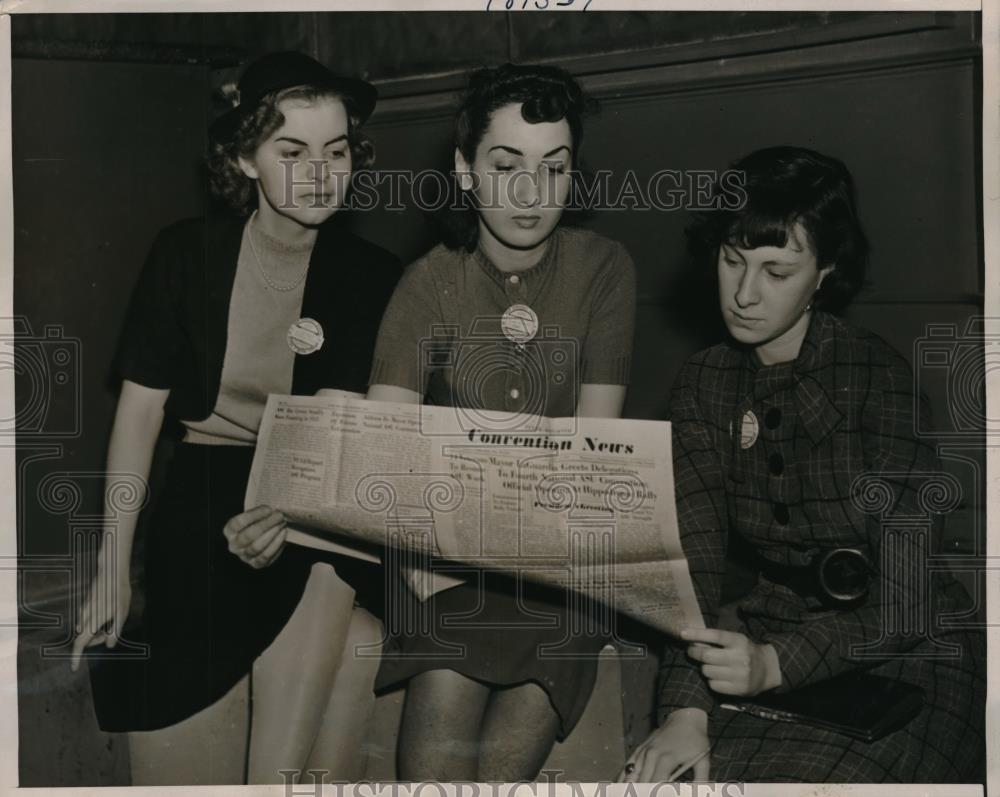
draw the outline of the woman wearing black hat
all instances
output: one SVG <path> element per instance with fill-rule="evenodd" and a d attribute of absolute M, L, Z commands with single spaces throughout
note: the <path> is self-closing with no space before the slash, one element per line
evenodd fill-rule
<path fill-rule="evenodd" d="M 260 419 L 268 392 L 310 394 L 327 387 L 363 392 L 381 314 L 401 271 L 395 256 L 349 233 L 337 217 L 354 171 L 372 163 L 372 148 L 359 129 L 374 107 L 377 92 L 365 82 L 340 77 L 298 52 L 268 55 L 247 67 L 239 85 L 241 102 L 212 125 L 209 164 L 213 191 L 238 212 L 172 224 L 157 237 L 135 290 L 116 361 L 123 383 L 109 446 L 108 473 L 135 474 L 144 488 L 165 417 L 180 422 L 182 433 L 150 521 L 145 545 L 142 620 L 125 625 L 130 603 L 129 562 L 137 516 L 107 511 L 109 522 L 95 581 L 81 614 L 73 667 L 85 648 L 106 645 L 90 655 L 95 705 L 102 730 L 129 731 L 134 783 L 230 783 L 242 781 L 245 764 L 249 782 L 280 781 L 279 770 L 316 766 L 355 779 L 364 773 L 341 768 L 349 755 L 354 766 L 363 760 L 347 745 L 365 716 L 364 705 L 334 705 L 333 694 L 366 700 L 377 662 L 342 658 L 341 652 L 360 642 L 379 642 L 379 625 L 363 607 L 378 615 L 381 577 L 377 564 L 291 545 L 266 569 L 286 534 L 282 518 L 263 508 L 247 517 L 270 528 L 249 547 L 237 530 L 222 532 L 227 519 L 240 514 Z M 248 765 L 240 705 L 251 670 L 253 714 Z M 324 725 L 323 716 L 337 709 L 339 722 Z"/>

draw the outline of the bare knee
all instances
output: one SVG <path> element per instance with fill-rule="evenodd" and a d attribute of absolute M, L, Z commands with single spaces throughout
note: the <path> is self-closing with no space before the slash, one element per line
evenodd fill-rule
<path fill-rule="evenodd" d="M 349 662 L 355 662 L 354 671 L 369 680 L 373 681 L 379 666 L 382 651 L 383 629 L 381 622 L 363 608 L 354 608 L 341 656 L 342 667 Z"/>
<path fill-rule="evenodd" d="M 332 679 L 342 656 L 349 625 L 344 619 L 353 608 L 354 590 L 341 580 L 329 564 L 318 562 L 312 566 L 302 597 L 279 634 L 254 662 L 255 694 L 275 683 L 284 687 L 286 683 L 296 683 L 301 687 L 318 681 L 322 683 Z M 280 703 L 286 703 L 284 695 L 276 694 L 275 699 Z"/>
<path fill-rule="evenodd" d="M 303 596 L 302 602 L 313 602 L 330 605 L 339 600 L 343 601 L 348 594 L 353 603 L 354 593 L 353 588 L 341 579 L 331 564 L 324 562 L 315 562 L 311 567 Z"/>
<path fill-rule="evenodd" d="M 480 728 L 490 692 L 489 687 L 451 670 L 435 670 L 422 673 L 411 679 L 407 692 L 399 743 L 399 775 L 405 780 L 474 780 L 478 769 Z"/>
<path fill-rule="evenodd" d="M 348 632 L 347 641 L 356 645 L 365 645 L 380 644 L 383 638 L 383 627 L 381 622 L 367 610 L 357 607 L 352 613 L 350 626 Z"/>
<path fill-rule="evenodd" d="M 489 694 L 489 687 L 453 670 L 445 669 L 437 669 L 419 673 L 410 680 L 407 692 L 407 702 L 417 709 L 429 709 L 429 720 L 446 720 L 446 715 L 474 705 L 482 707 L 477 722 L 485 708 Z"/>
<path fill-rule="evenodd" d="M 508 781 L 534 780 L 552 749 L 559 727 L 559 716 L 550 702 L 547 692 L 534 682 L 498 690 L 493 693 L 484 718 L 477 776 L 480 781 Z"/>
<path fill-rule="evenodd" d="M 190 717 L 175 724 L 158 730 L 128 733 L 127 737 L 133 786 L 186 785 L 236 785 L 242 783 L 245 758 L 245 746 L 248 727 L 248 678 L 244 677 L 219 700 Z"/>

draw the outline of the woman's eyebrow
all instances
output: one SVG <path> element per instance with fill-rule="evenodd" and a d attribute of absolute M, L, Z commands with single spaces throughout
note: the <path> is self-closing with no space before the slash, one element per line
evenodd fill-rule
<path fill-rule="evenodd" d="M 523 152 L 515 148 L 505 145 L 495 145 L 488 150 L 488 152 L 492 152 L 494 150 L 502 150 L 511 154 L 519 156 L 524 156 Z M 567 145 L 560 145 L 560 146 L 548 152 L 544 153 L 543 157 L 550 157 L 558 153 L 562 150 L 566 150 L 569 154 L 571 151 Z"/>
<path fill-rule="evenodd" d="M 308 146 L 306 142 L 289 136 L 276 137 L 275 141 L 287 141 L 287 142 L 302 146 Z M 346 133 L 341 135 L 324 143 L 324 147 L 329 146 L 334 143 L 336 143 L 347 139 Z"/>

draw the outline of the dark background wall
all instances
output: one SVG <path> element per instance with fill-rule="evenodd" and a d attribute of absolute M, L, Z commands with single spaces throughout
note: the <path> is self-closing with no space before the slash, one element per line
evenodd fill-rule
<path fill-rule="evenodd" d="M 951 325 L 935 343 L 961 365 L 966 354 L 982 351 L 963 336 L 968 320 L 981 313 L 983 280 L 979 196 L 979 76 L 977 15 L 937 13 L 687 13 L 486 14 L 428 13 L 21 15 L 14 16 L 15 310 L 39 337 L 50 324 L 59 328 L 76 363 L 61 371 L 51 363 L 52 340 L 36 346 L 42 366 L 21 369 L 17 384 L 19 409 L 43 403 L 37 431 L 19 438 L 19 550 L 32 565 L 23 582 L 21 673 L 22 785 L 77 785 L 124 782 L 121 742 L 94 732 L 85 681 L 66 678 L 59 645 L 69 634 L 67 592 L 74 534 L 100 527 L 101 466 L 115 400 L 107 373 L 126 303 L 151 237 L 167 222 L 203 212 L 207 203 L 199 167 L 214 89 L 238 75 L 240 63 L 268 50 L 295 48 L 378 83 L 383 99 L 368 128 L 377 146 L 380 169 L 448 168 L 451 102 L 468 66 L 505 60 L 553 61 L 575 72 L 604 107 L 588 127 L 583 153 L 590 169 L 612 169 L 616 186 L 630 168 L 643 186 L 658 169 L 713 170 L 756 147 L 791 142 L 844 158 L 857 179 L 864 219 L 874 247 L 871 283 L 848 317 L 878 332 L 911 358 L 942 428 L 955 430 L 956 395 L 968 410 L 970 434 L 947 437 L 946 466 L 961 479 L 966 500 L 948 526 L 949 551 L 971 556 L 981 551 L 983 458 L 974 420 L 982 412 L 981 371 L 921 367 L 920 343 L 930 324 Z M 630 417 L 663 418 L 668 386 L 686 356 L 711 342 L 713 299 L 691 295 L 683 237 L 686 213 L 651 211 L 594 213 L 588 226 L 625 243 L 639 267 L 640 301 L 634 375 L 625 412 Z M 356 229 L 409 261 L 433 245 L 435 234 L 413 206 L 356 215 Z M 76 491 L 67 504 L 54 499 L 52 479 L 59 476 Z M 52 655 L 38 656 L 38 644 L 53 645 Z"/>

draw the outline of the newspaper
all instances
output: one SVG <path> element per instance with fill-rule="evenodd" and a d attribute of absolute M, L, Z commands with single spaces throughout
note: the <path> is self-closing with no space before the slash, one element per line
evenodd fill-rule
<path fill-rule="evenodd" d="M 673 488 L 670 427 L 666 422 L 584 418 L 549 418 L 501 413 L 469 413 L 455 408 L 368 401 L 351 394 L 333 392 L 320 396 L 270 395 L 262 422 L 245 501 L 246 508 L 264 504 L 280 509 L 299 530 L 294 540 L 307 543 L 310 535 L 330 540 L 341 550 L 370 558 L 381 550 L 405 552 L 422 565 L 423 595 L 447 585 L 472 566 L 515 571 L 522 577 L 577 591 L 661 631 L 676 633 L 683 627 L 704 627 L 679 539 Z"/>

